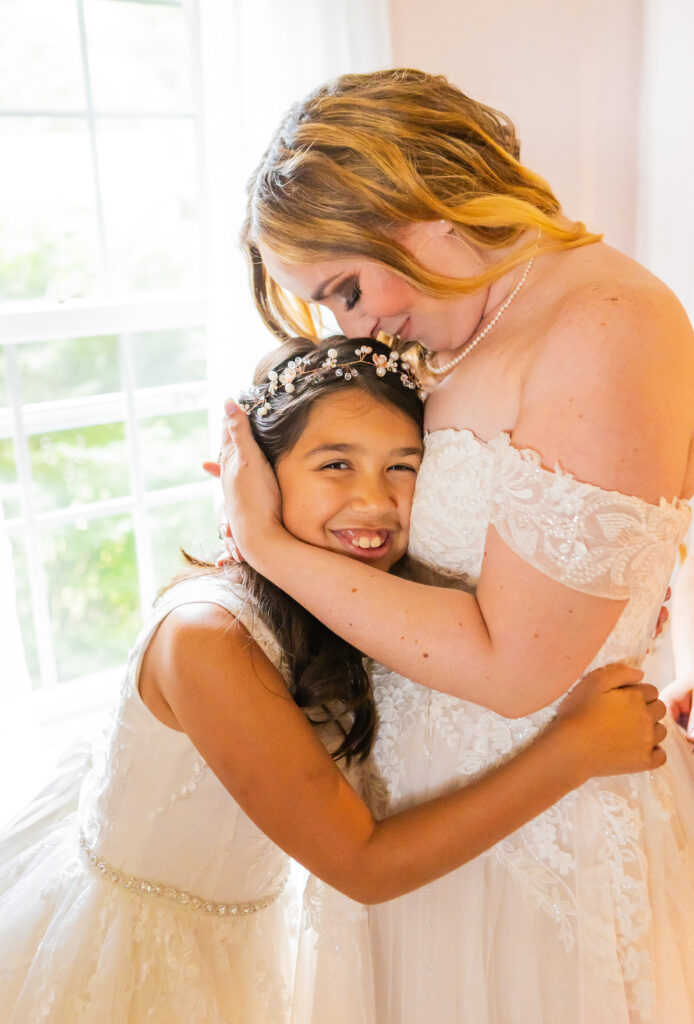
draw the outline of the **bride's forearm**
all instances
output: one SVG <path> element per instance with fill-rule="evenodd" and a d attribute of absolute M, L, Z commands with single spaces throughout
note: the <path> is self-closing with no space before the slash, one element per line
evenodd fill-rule
<path fill-rule="evenodd" d="M 563 693 L 581 675 L 594 651 L 566 650 L 562 640 L 554 641 L 555 624 L 549 623 L 541 634 L 535 624 L 532 593 L 525 609 L 525 619 L 514 609 L 514 621 L 509 621 L 509 612 L 488 599 L 491 617 L 472 594 L 456 590 L 428 586 L 393 576 L 346 557 L 304 544 L 282 530 L 274 531 L 251 560 L 254 566 L 339 635 L 371 657 L 423 685 L 477 703 L 512 718 L 524 715 L 544 706 Z M 591 640 L 596 651 L 605 637 L 600 632 Z M 573 626 L 572 607 L 564 618 Z M 606 636 L 612 621 L 602 628 Z"/>

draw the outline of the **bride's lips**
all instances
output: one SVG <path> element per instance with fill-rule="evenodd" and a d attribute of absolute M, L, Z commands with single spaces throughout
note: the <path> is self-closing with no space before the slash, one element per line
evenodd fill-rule
<path fill-rule="evenodd" d="M 331 530 L 332 533 L 345 549 L 349 553 L 355 557 L 367 560 L 379 560 L 391 550 L 393 543 L 393 531 L 385 529 L 347 528 L 340 530 Z"/>

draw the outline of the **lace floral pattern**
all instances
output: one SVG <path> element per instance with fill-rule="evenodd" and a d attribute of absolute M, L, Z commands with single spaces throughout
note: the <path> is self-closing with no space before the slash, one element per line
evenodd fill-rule
<path fill-rule="evenodd" d="M 629 600 L 625 610 L 591 667 L 617 660 L 639 661 L 651 635 L 677 549 L 690 519 L 689 508 L 675 502 L 656 505 L 577 481 L 557 467 L 554 473 L 543 468 L 537 453 L 515 449 L 506 433 L 485 444 L 468 431 L 444 430 L 429 434 L 412 516 L 410 554 L 430 567 L 474 584 L 480 575 L 488 524 L 493 524 L 504 541 L 531 565 L 565 585 L 590 594 Z M 479 859 L 491 873 L 505 871 L 534 910 L 552 922 L 560 948 L 570 957 L 579 947 L 602 972 L 605 1007 L 628 1007 L 630 1024 L 655 1020 L 655 960 L 648 859 L 645 852 L 645 813 L 665 831 L 676 828 L 673 799 L 674 783 L 667 766 L 655 776 L 592 781 L 513 834 Z M 552 717 L 554 706 L 520 720 L 507 720 L 483 708 L 423 688 L 375 666 L 374 683 L 380 724 L 368 777 L 373 802 L 380 816 L 444 791 L 501 763 L 533 739 Z M 669 844 L 668 861 L 684 872 L 683 855 Z M 683 921 L 682 942 L 694 941 L 694 927 Z M 610 1020 L 623 1020 L 616 1008 Z"/>
<path fill-rule="evenodd" d="M 0 947 L 5 962 L 0 970 L 0 1018 L 10 1024 L 44 1020 L 47 1024 L 99 1024 L 111 1020 L 147 1021 L 169 1024 L 286 1024 L 290 1015 L 289 978 L 290 939 L 285 919 L 288 894 L 281 894 L 288 858 L 240 809 L 185 734 L 167 728 L 148 712 L 137 691 L 137 673 L 146 644 L 164 615 L 181 603 L 217 602 L 238 616 L 278 666 L 281 658 L 276 644 L 235 592 L 202 580 L 174 587 L 165 597 L 133 647 L 118 709 L 107 745 L 82 783 L 79 812 L 64 821 L 56 831 L 0 871 Z M 84 855 L 80 854 L 79 833 L 84 834 Z"/>

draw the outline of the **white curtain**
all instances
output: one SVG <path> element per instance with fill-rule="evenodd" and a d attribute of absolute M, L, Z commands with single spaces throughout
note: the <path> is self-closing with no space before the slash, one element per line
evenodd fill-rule
<path fill-rule="evenodd" d="M 0 798 L 0 826 L 31 795 L 40 778 L 38 718 L 32 698 L 29 675 L 26 665 L 15 601 L 15 580 L 11 548 L 0 507 L 0 644 L 2 663 L 0 670 Z"/>
<path fill-rule="evenodd" d="M 210 305 L 208 322 L 213 444 L 222 399 L 248 383 L 259 356 L 274 344 L 264 329 L 251 301 L 246 267 L 239 250 L 238 235 L 245 209 L 245 183 L 260 159 L 284 111 L 318 84 L 341 73 L 373 70 L 390 65 L 390 30 L 387 0 L 199 0 L 204 118 L 206 218 Z"/>
<path fill-rule="evenodd" d="M 644 0 L 643 107 L 639 225 L 639 259 L 672 288 L 694 321 L 694 189 L 692 185 L 694 162 L 694 3 L 690 0 Z"/>

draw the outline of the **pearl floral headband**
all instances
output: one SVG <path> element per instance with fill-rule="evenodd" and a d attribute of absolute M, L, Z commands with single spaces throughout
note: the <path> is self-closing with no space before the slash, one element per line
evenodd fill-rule
<path fill-rule="evenodd" d="M 248 414 L 257 411 L 258 416 L 263 417 L 271 411 L 270 397 L 281 390 L 290 395 L 296 390 L 297 384 L 307 387 L 331 373 L 336 377 L 348 381 L 358 376 L 362 366 L 375 366 L 376 376 L 383 377 L 388 373 L 397 373 L 404 388 L 417 391 L 421 400 L 425 397 L 420 388 L 420 382 L 409 365 L 401 360 L 399 353 L 391 350 L 388 356 L 381 353 L 374 353 L 370 345 L 362 345 L 354 350 L 356 359 L 338 363 L 338 351 L 333 348 L 327 350 L 327 358 L 317 366 L 311 365 L 313 361 L 311 354 L 290 359 L 283 371 L 269 370 L 266 383 L 252 386 L 249 390 L 250 400 L 241 400 L 238 405 Z"/>

